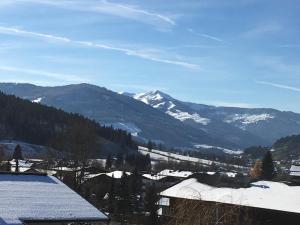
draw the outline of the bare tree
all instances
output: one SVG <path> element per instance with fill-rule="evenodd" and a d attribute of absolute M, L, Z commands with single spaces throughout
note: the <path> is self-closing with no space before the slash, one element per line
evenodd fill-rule
<path fill-rule="evenodd" d="M 175 207 L 170 209 L 170 212 L 166 223 L 163 224 L 172 225 L 221 225 L 259 225 L 254 222 L 250 209 L 245 207 L 234 205 L 223 204 L 212 202 L 207 202 L 199 200 L 174 199 L 173 204 Z"/>

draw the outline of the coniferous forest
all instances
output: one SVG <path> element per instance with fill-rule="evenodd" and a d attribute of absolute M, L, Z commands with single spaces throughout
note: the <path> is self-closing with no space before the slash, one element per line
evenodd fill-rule
<path fill-rule="evenodd" d="M 103 143 L 109 141 L 117 144 L 127 149 L 136 149 L 136 145 L 132 139 L 131 134 L 121 130 L 116 130 L 111 127 L 102 126 L 97 123 L 78 114 L 68 113 L 58 109 L 30 102 L 11 95 L 0 93 L 0 139 L 14 140 L 23 141 L 28 143 L 47 146 L 62 152 L 66 152 L 74 156 L 81 157 L 84 153 L 91 155 L 98 151 Z"/>

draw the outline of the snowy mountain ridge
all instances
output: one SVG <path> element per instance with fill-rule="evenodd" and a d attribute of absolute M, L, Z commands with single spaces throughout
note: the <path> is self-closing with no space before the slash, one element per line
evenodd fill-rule
<path fill-rule="evenodd" d="M 231 149 L 235 150 L 256 145 L 270 145 L 279 138 L 290 135 L 300 133 L 300 114 L 289 112 L 284 112 L 272 109 L 255 108 L 251 109 L 247 108 L 219 107 L 195 103 L 180 101 L 160 91 L 154 91 L 138 94 L 134 94 L 126 92 L 116 93 L 105 88 L 94 85 L 86 84 L 81 84 L 51 87 L 45 87 L 27 84 L 0 83 L 0 90 L 5 93 L 10 94 L 41 104 L 55 107 L 73 113 L 78 113 L 96 121 L 103 125 L 113 126 L 118 129 L 126 130 L 136 137 L 135 138 L 141 141 L 146 141 L 151 140 L 155 142 L 163 144 L 169 147 L 174 147 L 192 149 L 196 150 L 197 145 L 204 149 L 204 146 L 217 146 L 224 149 L 218 150 Z M 210 148 L 209 149 L 216 149 L 216 147 Z"/>
<path fill-rule="evenodd" d="M 167 114 L 175 118 L 176 119 L 181 121 L 192 120 L 197 123 L 199 123 L 203 125 L 207 125 L 210 121 L 210 119 L 205 118 L 201 116 L 197 113 L 193 113 L 191 114 L 188 112 L 182 111 L 178 109 L 176 109 L 176 106 L 172 100 L 176 100 L 170 96 L 160 91 L 156 90 L 157 91 L 151 91 L 144 93 L 136 94 L 132 97 L 135 99 L 143 102 L 146 104 L 150 105 L 154 108 L 158 109 L 162 108 L 166 108 L 168 109 L 164 112 Z"/>

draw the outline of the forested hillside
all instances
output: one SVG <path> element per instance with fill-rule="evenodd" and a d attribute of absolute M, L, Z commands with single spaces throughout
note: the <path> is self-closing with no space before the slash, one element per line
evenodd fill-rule
<path fill-rule="evenodd" d="M 67 113 L 61 110 L 24 100 L 11 95 L 7 95 L 0 92 L 0 139 L 17 140 L 35 144 L 48 146 L 67 154 L 79 157 L 86 157 L 98 153 L 102 147 L 104 143 L 112 142 L 124 149 L 134 149 L 135 145 L 130 134 L 120 130 L 115 130 L 110 127 L 102 127 L 97 123 L 82 116 L 77 114 Z"/>
<path fill-rule="evenodd" d="M 295 160 L 300 158 L 300 135 L 291 135 L 293 136 L 288 136 L 280 139 L 275 142 L 273 146 L 274 152 L 275 153 L 273 153 L 276 158 L 284 158 L 288 159 Z"/>

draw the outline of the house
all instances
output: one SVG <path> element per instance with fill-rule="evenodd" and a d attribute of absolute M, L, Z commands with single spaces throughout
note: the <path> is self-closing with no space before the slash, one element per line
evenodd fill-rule
<path fill-rule="evenodd" d="M 171 186 L 192 175 L 193 173 L 189 171 L 182 171 L 166 169 L 156 174 L 143 174 L 142 176 L 143 184 L 146 186 L 153 185 L 153 184 L 158 188 L 166 188 Z"/>
<path fill-rule="evenodd" d="M 19 162 L 19 172 L 25 172 L 31 168 L 33 164 L 33 163 L 30 162 L 25 160 L 18 160 Z M 14 159 L 9 162 L 11 166 L 11 172 L 15 172 L 16 170 L 16 160 Z"/>
<path fill-rule="evenodd" d="M 55 177 L 44 174 L 9 173 L 0 173 L 0 225 L 39 224 L 53 224 L 57 225 L 62 224 L 96 224 L 98 225 L 108 223 L 109 221 L 108 217 L 68 187 Z"/>
<path fill-rule="evenodd" d="M 300 185 L 300 165 L 292 165 L 289 171 L 289 175 L 292 183 L 296 185 Z"/>
<path fill-rule="evenodd" d="M 219 211 L 225 212 L 223 211 L 228 208 L 232 211 L 237 210 L 236 214 L 240 213 L 241 218 L 244 211 L 251 212 L 247 215 L 251 215 L 251 219 L 262 219 L 264 225 L 271 224 L 271 225 L 296 224 L 300 221 L 300 187 L 296 186 L 289 186 L 282 183 L 267 181 L 259 181 L 250 184 L 250 187 L 242 188 L 216 187 L 201 183 L 195 178 L 190 178 L 179 183 L 167 189 L 160 193 L 161 197 L 164 199 L 159 211 L 162 216 L 172 217 L 172 212 L 175 213 L 179 205 L 185 204 L 185 208 L 190 210 L 189 213 L 196 216 L 202 212 L 208 211 L 210 208 L 216 211 L 211 214 L 219 220 L 222 215 L 217 216 Z M 192 208 L 197 210 L 192 214 Z M 165 200 L 169 197 L 169 201 Z"/>

